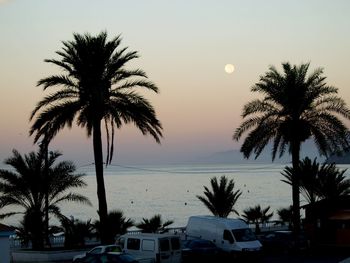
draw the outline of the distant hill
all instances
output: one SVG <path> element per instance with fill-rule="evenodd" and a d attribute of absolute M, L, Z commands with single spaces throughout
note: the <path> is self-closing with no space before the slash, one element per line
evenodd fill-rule
<path fill-rule="evenodd" d="M 238 150 L 227 150 L 229 151 L 215 152 L 217 153 L 208 154 L 207 156 L 203 156 L 195 160 L 195 162 L 200 163 L 224 163 L 222 164 L 228 163 L 235 164 L 258 163 L 272 163 L 271 151 L 267 150 L 263 151 L 259 157 L 255 160 L 255 155 L 251 155 L 250 159 L 245 159 L 242 153 Z M 325 158 L 319 156 L 316 150 L 311 148 L 305 148 L 301 153 L 301 159 L 307 156 L 312 159 L 316 157 L 319 162 L 324 162 Z M 281 164 L 291 163 L 291 154 L 290 156 L 287 151 L 281 158 L 277 156 L 273 163 L 283 163 Z M 350 154 L 349 159 L 350 161 Z"/>

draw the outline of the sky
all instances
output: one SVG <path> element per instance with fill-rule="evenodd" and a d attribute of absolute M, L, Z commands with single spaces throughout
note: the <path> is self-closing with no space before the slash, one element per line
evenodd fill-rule
<path fill-rule="evenodd" d="M 335 86 L 346 103 L 350 104 L 350 76 L 349 72 L 350 50 L 350 1 L 300 0 L 289 1 L 273 0 L 228 1 L 184 0 L 169 1 L 163 0 L 101 0 L 46 0 L 0 0 L 0 162 L 10 156 L 13 148 L 24 154 L 37 149 L 28 133 L 30 127 L 29 116 L 38 101 L 46 94 L 36 84 L 39 79 L 61 72 L 57 67 L 44 62 L 44 59 L 59 57 L 54 53 L 62 48 L 62 41 L 72 40 L 73 33 L 90 33 L 94 35 L 106 30 L 110 38 L 121 35 L 123 39 L 121 46 L 138 51 L 141 57 L 129 64 L 130 68 L 140 68 L 146 71 L 149 77 L 160 89 L 160 94 L 145 93 L 146 98 L 153 104 L 164 129 L 164 138 L 159 146 L 151 137 L 143 136 L 135 127 L 127 125 L 117 131 L 114 163 L 126 164 L 147 163 L 151 164 L 181 162 L 218 152 L 238 149 L 243 141 L 236 142 L 232 140 L 233 131 L 240 125 L 243 105 L 258 96 L 249 90 L 268 69 L 271 64 L 280 69 L 282 61 L 297 64 L 310 62 L 311 71 L 319 67 L 323 68 L 328 84 Z M 79 165 L 93 163 L 92 142 L 83 129 L 75 126 L 71 129 L 65 128 L 53 141 L 50 146 L 54 150 L 61 150 L 65 159 L 73 160 Z M 230 75 L 223 70 L 226 64 L 233 64 L 236 70 Z"/>

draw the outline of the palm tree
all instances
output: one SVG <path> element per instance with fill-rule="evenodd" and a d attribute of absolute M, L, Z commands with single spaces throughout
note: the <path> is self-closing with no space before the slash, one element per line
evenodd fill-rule
<path fill-rule="evenodd" d="M 120 210 L 113 210 L 108 213 L 107 219 L 107 223 L 109 231 L 108 232 L 107 241 L 108 243 L 112 243 L 114 242 L 117 235 L 121 235 L 126 233 L 128 229 L 129 228 L 135 225 L 134 221 L 133 220 L 129 218 L 127 219 L 124 215 L 124 213 Z M 98 236 L 100 236 L 101 229 L 101 225 L 99 220 L 94 221 L 94 226 L 96 230 Z"/>
<path fill-rule="evenodd" d="M 234 191 L 235 184 L 233 179 L 228 180 L 226 176 L 221 176 L 219 183 L 216 177 L 211 178 L 210 183 L 211 183 L 212 191 L 211 191 L 204 185 L 204 196 L 197 196 L 198 199 L 210 210 L 213 215 L 225 218 L 232 212 L 238 214 L 234 207 L 239 197 L 241 196 L 242 192 L 239 190 Z"/>
<path fill-rule="evenodd" d="M 292 179 L 295 173 L 300 173 L 299 182 L 300 190 L 302 194 L 308 203 L 312 205 L 319 200 L 326 199 L 330 201 L 337 201 L 342 197 L 350 195 L 350 179 L 347 179 L 345 175 L 346 169 L 342 170 L 338 169 L 334 163 L 330 164 L 325 163 L 320 166 L 316 161 L 316 157 L 311 164 L 311 160 L 307 157 L 299 163 L 298 170 L 294 170 L 293 167 L 287 167 L 286 166 L 282 174 L 286 179 L 282 181 L 291 185 L 292 183 Z"/>
<path fill-rule="evenodd" d="M 64 244 L 65 248 L 85 247 L 85 238 L 92 238 L 93 226 L 90 219 L 86 221 L 78 220 L 80 219 L 75 219 L 74 217 L 68 218 L 65 217 L 61 219 L 61 223 L 65 236 Z"/>
<path fill-rule="evenodd" d="M 326 199 L 332 201 L 330 202 L 335 202 L 341 198 L 345 197 L 350 195 L 350 181 L 345 174 L 346 169 L 342 170 L 338 169 L 334 163 L 330 164 L 325 163 L 320 167 L 318 175 L 319 188 L 318 189 L 318 195 L 320 199 Z"/>
<path fill-rule="evenodd" d="M 314 204 L 319 199 L 318 192 L 319 184 L 318 177 L 319 169 L 319 164 L 316 157 L 312 162 L 310 158 L 307 157 L 300 161 L 299 165 L 296 170 L 290 166 L 286 166 L 284 170 L 281 174 L 286 178 L 282 181 L 292 186 L 292 181 L 295 174 L 300 174 L 299 179 L 299 183 L 300 191 L 306 201 L 310 204 Z"/>
<path fill-rule="evenodd" d="M 160 144 L 162 127 L 153 107 L 144 97 L 135 92 L 135 88 L 143 88 L 151 91 L 158 92 L 158 88 L 152 82 L 148 81 L 145 72 L 139 69 L 130 70 L 125 67 L 128 62 L 138 57 L 138 53 L 134 51 L 128 53 L 127 48 L 120 48 L 121 38 L 120 36 L 108 41 L 106 32 L 102 32 L 96 36 L 74 34 L 74 41 L 63 41 L 63 50 L 55 52 L 60 56 L 60 59 L 48 59 L 44 61 L 59 67 L 65 73 L 47 77 L 39 80 L 38 85 L 45 89 L 60 86 L 58 90 L 48 95 L 38 103 L 32 112 L 30 120 L 35 119 L 30 131 L 30 135 L 35 134 L 34 141 L 38 141 L 40 137 L 52 139 L 65 126 L 71 127 L 75 119 L 78 126 L 85 128 L 88 136 L 92 136 L 97 185 L 98 205 L 99 216 L 103 227 L 107 217 L 107 206 L 103 172 L 103 159 L 101 131 L 101 122 L 104 121 L 107 137 L 107 147 L 106 164 L 110 163 L 113 156 L 114 132 L 115 128 L 120 128 L 123 124 L 132 123 L 145 135 L 150 134 Z M 101 243 L 107 242 L 105 236 L 108 230 L 102 229 Z"/>
<path fill-rule="evenodd" d="M 5 160 L 5 164 L 12 166 L 13 170 L 0 169 L 0 208 L 11 206 L 23 208 L 18 211 L 11 212 L 0 215 L 1 218 L 11 216 L 15 214 L 24 214 L 23 225 L 27 226 L 34 249 L 42 248 L 45 229 L 44 221 L 45 213 L 45 204 L 46 186 L 44 182 L 47 182 L 47 189 L 49 204 L 48 209 L 49 213 L 60 219 L 63 216 L 59 207 L 61 203 L 69 201 L 78 202 L 91 205 L 90 201 L 85 197 L 77 193 L 67 192 L 74 188 L 86 187 L 86 185 L 82 178 L 83 174 L 75 174 L 75 167 L 73 163 L 67 161 L 63 161 L 53 165 L 61 154 L 58 152 L 50 152 L 48 156 L 48 174 L 44 173 L 44 162 L 40 150 L 38 153 L 32 152 L 23 156 L 17 151 L 13 149 L 13 156 Z"/>
<path fill-rule="evenodd" d="M 277 210 L 277 213 L 279 217 L 280 223 L 281 225 L 285 225 L 285 223 L 289 223 L 288 224 L 290 230 L 292 227 L 293 221 L 292 223 L 293 218 L 292 214 L 293 214 L 292 206 L 290 206 L 286 208 L 281 208 Z"/>
<path fill-rule="evenodd" d="M 153 233 L 162 232 L 166 231 L 166 227 L 174 223 L 172 222 L 174 221 L 170 220 L 163 222 L 163 221 L 160 214 L 157 214 L 155 215 L 149 219 L 143 218 L 141 222 L 136 225 L 143 233 Z"/>
<path fill-rule="evenodd" d="M 270 207 L 271 206 L 265 207 L 267 208 L 262 209 L 260 205 L 256 205 L 258 206 L 248 208 L 243 211 L 243 215 L 242 216 L 248 223 L 252 223 L 255 224 L 255 233 L 258 234 L 260 233 L 260 224 L 266 223 L 267 222 L 272 218 L 273 214 L 273 212 L 269 213 Z"/>
<path fill-rule="evenodd" d="M 321 155 L 328 155 L 335 152 L 341 152 L 350 146 L 348 130 L 339 117 L 350 119 L 350 112 L 343 99 L 337 96 L 337 88 L 326 85 L 323 69 L 319 69 L 308 75 L 309 64 L 296 65 L 292 66 L 288 63 L 282 63 L 283 73 L 278 72 L 276 68 L 271 66 L 266 74 L 260 77 L 260 81 L 252 87 L 252 91 L 262 93 L 264 98 L 251 101 L 244 106 L 242 117 L 247 119 L 235 130 L 233 138 L 238 141 L 244 133 L 248 133 L 241 147 L 241 151 L 247 159 L 253 152 L 257 158 L 268 143 L 272 140 L 272 160 L 276 158 L 277 151 L 281 157 L 287 149 L 292 156 L 292 165 L 296 169 L 299 164 L 301 144 L 306 140 L 312 138 L 316 144 Z M 297 233 L 300 229 L 300 216 L 299 173 L 292 178 L 292 190 L 294 226 Z"/>

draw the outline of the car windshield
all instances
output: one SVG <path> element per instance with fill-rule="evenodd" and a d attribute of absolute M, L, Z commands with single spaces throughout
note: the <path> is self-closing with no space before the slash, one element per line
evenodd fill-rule
<path fill-rule="evenodd" d="M 254 234 L 251 230 L 252 229 L 247 228 L 245 229 L 233 229 L 232 232 L 234 236 L 236 241 L 238 242 L 242 242 L 253 241 L 257 240 L 256 236 Z"/>

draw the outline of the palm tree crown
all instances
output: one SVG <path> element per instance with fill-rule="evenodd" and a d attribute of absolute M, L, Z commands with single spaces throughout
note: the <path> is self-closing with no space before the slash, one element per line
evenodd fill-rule
<path fill-rule="evenodd" d="M 238 214 L 238 212 L 233 208 L 241 194 L 243 193 L 239 190 L 234 191 L 235 184 L 233 179 L 228 180 L 226 176 L 221 176 L 219 183 L 216 177 L 211 178 L 210 183 L 211 183 L 212 191 L 211 191 L 204 185 L 204 196 L 197 196 L 198 199 L 211 211 L 213 215 L 226 218 L 231 212 Z"/>
<path fill-rule="evenodd" d="M 147 74 L 140 69 L 130 70 L 124 68 L 128 62 L 138 57 L 137 51 L 127 52 L 127 48 L 119 49 L 121 41 L 120 35 L 108 42 L 106 32 L 102 32 L 97 36 L 74 34 L 74 41 L 63 41 L 63 51 L 56 52 L 61 58 L 60 60 L 52 59 L 44 60 L 59 67 L 67 74 L 55 75 L 42 79 L 37 83 L 45 89 L 60 85 L 60 89 L 47 96 L 37 104 L 31 115 L 31 119 L 36 117 L 29 134 L 35 134 L 35 142 L 48 134 L 52 137 L 60 131 L 65 126 L 71 127 L 75 117 L 78 125 L 86 128 L 89 137 L 92 133 L 95 121 L 105 120 L 108 135 L 106 139 L 113 139 L 114 127 L 120 128 L 123 123 L 133 123 L 140 129 L 143 134 L 151 134 L 158 143 L 160 140 L 162 127 L 151 104 L 143 97 L 132 89 L 141 87 L 158 93 L 158 88 L 151 82 L 147 80 Z M 111 162 L 113 150 L 112 144 L 109 150 L 108 162 Z"/>
<path fill-rule="evenodd" d="M 158 93 L 158 89 L 155 84 L 148 80 L 145 72 L 139 69 L 131 70 L 126 68 L 126 64 L 139 56 L 136 51 L 128 52 L 126 48 L 120 48 L 121 40 L 120 36 L 108 41 L 106 31 L 95 36 L 74 34 L 74 40 L 63 42 L 63 50 L 55 52 L 60 56 L 60 60 L 50 59 L 44 61 L 54 64 L 63 70 L 64 74 L 50 76 L 39 81 L 38 85 L 43 86 L 44 90 L 57 86 L 61 88 L 47 96 L 38 103 L 32 112 L 31 119 L 35 119 L 30 130 L 30 135 L 35 134 L 35 142 L 41 137 L 49 141 L 62 129 L 66 126 L 71 127 L 75 119 L 78 126 L 86 128 L 87 135 L 93 137 L 93 144 L 99 206 L 98 210 L 102 227 L 101 232 L 102 244 L 107 242 L 106 234 L 108 230 L 104 229 L 108 213 L 103 174 L 103 160 L 101 130 L 101 124 L 103 120 L 106 129 L 107 147 L 106 164 L 110 163 L 113 156 L 114 134 L 115 127 L 120 128 L 123 124 L 132 123 L 145 135 L 150 135 L 159 143 L 162 136 L 162 127 L 153 107 L 143 96 L 134 91 L 141 88 Z"/>
<path fill-rule="evenodd" d="M 247 118 L 236 130 L 233 137 L 237 140 L 247 131 L 251 129 L 241 148 L 241 150 L 247 159 L 253 151 L 258 156 L 270 140 L 273 140 L 273 146 L 272 157 L 274 159 L 278 150 L 281 157 L 285 151 L 287 145 L 291 146 L 291 143 L 295 141 L 303 142 L 312 136 L 321 154 L 325 155 L 346 149 L 349 145 L 349 140 L 348 131 L 344 124 L 337 118 L 337 114 L 350 120 L 350 112 L 342 98 L 336 96 L 337 92 L 337 88 L 326 85 L 322 69 L 318 69 L 308 76 L 306 75 L 310 64 L 303 64 L 299 66 L 291 66 L 288 62 L 283 64 L 284 75 L 280 73 L 272 66 L 269 70 L 252 89 L 253 92 L 259 92 L 265 95 L 263 99 L 254 100 L 245 105 L 242 114 L 243 118 Z"/>
<path fill-rule="evenodd" d="M 248 223 L 254 223 L 255 225 L 255 233 L 258 234 L 260 233 L 260 223 L 265 223 L 269 221 L 273 215 L 273 212 L 269 213 L 270 207 L 270 206 L 265 207 L 267 208 L 261 208 L 261 206 L 259 205 L 254 206 L 256 207 L 251 207 L 244 210 L 242 216 Z"/>
<path fill-rule="evenodd" d="M 171 220 L 168 220 L 164 222 L 163 222 L 162 218 L 160 214 L 157 214 L 155 215 L 149 219 L 143 218 L 142 221 L 135 226 L 142 230 L 143 233 L 153 233 L 162 232 L 166 231 L 166 227 L 167 227 L 175 222 Z"/>

